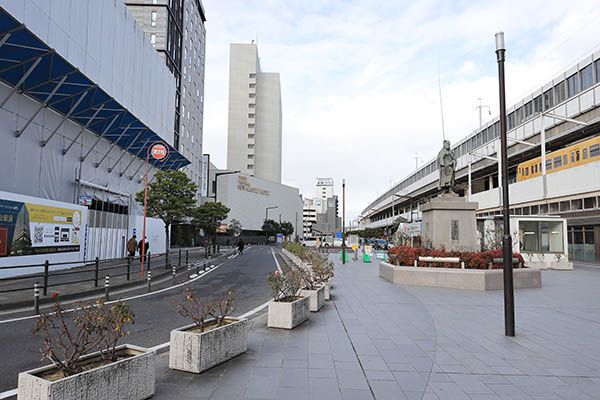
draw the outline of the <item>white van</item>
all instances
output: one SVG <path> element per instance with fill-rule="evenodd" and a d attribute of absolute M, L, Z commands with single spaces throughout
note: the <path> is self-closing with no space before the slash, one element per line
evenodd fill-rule
<path fill-rule="evenodd" d="M 303 246 L 310 247 L 316 247 L 317 243 L 317 239 L 313 237 L 305 237 L 301 242 Z"/>

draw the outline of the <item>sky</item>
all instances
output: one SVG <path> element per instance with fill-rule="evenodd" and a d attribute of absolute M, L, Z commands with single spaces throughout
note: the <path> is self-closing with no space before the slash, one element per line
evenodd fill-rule
<path fill-rule="evenodd" d="M 416 166 L 434 159 L 442 145 L 442 123 L 440 101 L 440 86 L 446 137 L 454 144 L 479 126 L 478 101 L 490 108 L 483 110 L 484 122 L 498 115 L 498 85 L 494 33 L 505 31 L 506 55 L 506 90 L 508 107 L 593 51 L 600 50 L 600 8 L 595 0 L 442 1 L 366 0 L 204 0 L 207 33 L 203 153 L 211 153 L 211 161 L 219 168 L 226 168 L 229 43 L 249 43 L 256 39 L 263 72 L 279 72 L 281 77 L 283 128 L 282 183 L 299 188 L 303 197 L 314 197 L 316 177 L 334 178 L 336 194 L 341 194 L 341 180 L 346 179 L 346 221 L 354 219 L 379 195 L 414 171 Z"/>

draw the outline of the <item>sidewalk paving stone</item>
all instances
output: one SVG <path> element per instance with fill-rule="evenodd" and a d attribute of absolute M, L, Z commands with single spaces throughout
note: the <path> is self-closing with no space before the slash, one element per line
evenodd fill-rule
<path fill-rule="evenodd" d="M 393 399 L 443 400 L 448 399 L 484 400 L 491 399 L 591 399 L 600 397 L 600 296 L 596 290 L 600 270 L 543 271 L 543 289 L 522 289 L 515 292 L 517 337 L 504 337 L 503 291 L 483 292 L 394 285 L 378 277 L 378 263 L 350 262 L 343 266 L 335 259 L 336 267 L 332 297 L 318 313 L 311 313 L 310 320 L 290 331 L 266 328 L 266 313 L 251 318 L 248 352 L 199 375 L 168 370 L 167 353 L 158 356 L 156 399 Z"/>

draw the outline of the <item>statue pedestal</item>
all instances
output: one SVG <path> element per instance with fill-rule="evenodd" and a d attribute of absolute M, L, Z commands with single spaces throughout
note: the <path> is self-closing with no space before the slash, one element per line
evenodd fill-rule
<path fill-rule="evenodd" d="M 475 213 L 478 207 L 478 202 L 467 202 L 465 198 L 451 192 L 440 195 L 422 206 L 421 205 L 423 228 L 423 242 L 426 247 L 430 247 L 436 249 L 444 248 L 448 251 L 478 251 L 479 249 Z"/>

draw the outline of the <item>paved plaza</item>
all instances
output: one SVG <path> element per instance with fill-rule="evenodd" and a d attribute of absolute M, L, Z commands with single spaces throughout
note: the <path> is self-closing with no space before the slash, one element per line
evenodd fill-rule
<path fill-rule="evenodd" d="M 504 336 L 502 291 L 483 292 L 395 285 L 378 277 L 378 263 L 351 262 L 343 266 L 336 259 L 336 276 L 333 281 L 332 298 L 318 313 L 311 313 L 311 320 L 291 331 L 267 329 L 265 312 L 252 318 L 247 353 L 199 375 L 168 370 L 168 352 L 158 356 L 156 399 L 471 399 L 600 399 L 600 292 L 598 288 L 600 269 L 584 267 L 571 271 L 543 271 L 543 289 L 518 289 L 515 295 L 517 336 L 511 339 Z"/>

